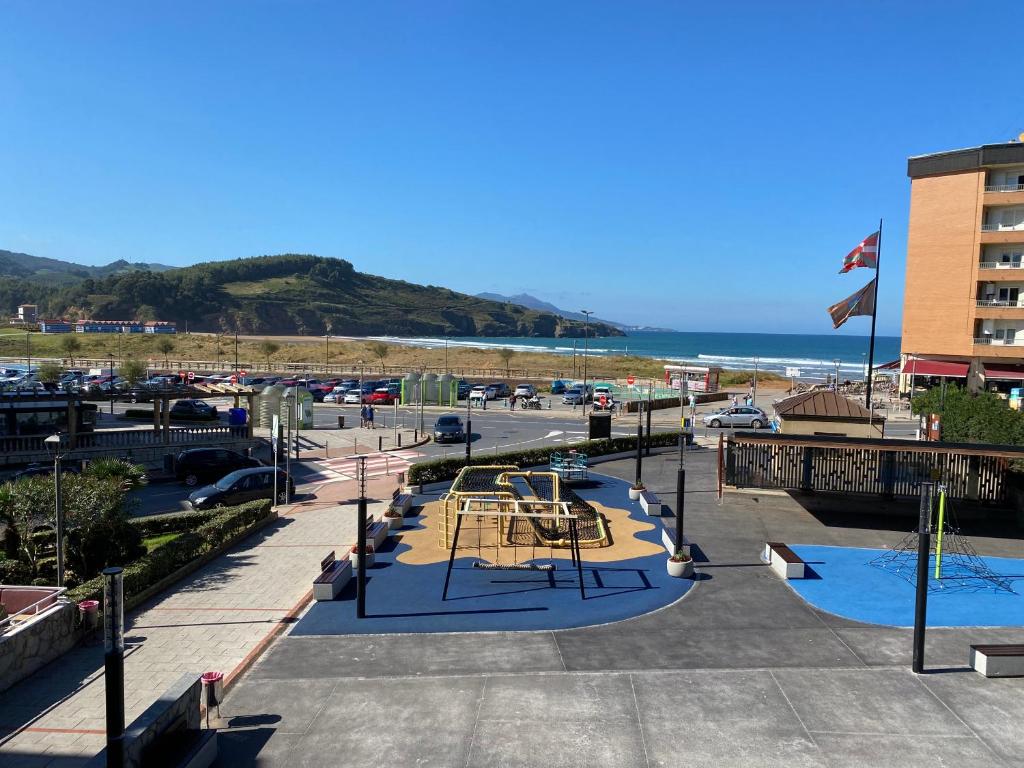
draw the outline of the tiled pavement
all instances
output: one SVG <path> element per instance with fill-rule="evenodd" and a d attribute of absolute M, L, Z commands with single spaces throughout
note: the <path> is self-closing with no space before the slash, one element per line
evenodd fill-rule
<path fill-rule="evenodd" d="M 355 495 L 354 483 L 334 483 L 314 501 L 282 508 L 282 517 L 126 617 L 126 724 L 130 723 L 184 672 L 222 671 L 230 676 L 265 639 L 276 633 L 305 602 L 320 559 L 331 549 L 341 550 L 355 540 L 355 505 L 337 506 L 336 500 Z M 0 764 L 6 768 L 18 766 L 72 766 L 82 764 L 105 745 L 103 653 L 101 645 L 75 649 L 0 696 Z M 387 477 L 374 481 L 370 491 L 385 499 L 393 488 Z M 374 501 L 368 511 L 380 514 L 385 504 Z"/>

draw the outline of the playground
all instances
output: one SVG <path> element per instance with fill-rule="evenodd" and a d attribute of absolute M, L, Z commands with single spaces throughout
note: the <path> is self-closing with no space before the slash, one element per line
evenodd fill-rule
<path fill-rule="evenodd" d="M 668 576 L 659 519 L 646 517 L 638 502 L 628 500 L 628 482 L 591 472 L 589 478 L 569 486 L 554 472 L 524 471 L 515 466 L 469 467 L 437 498 L 421 497 L 422 505 L 375 551 L 373 566 L 367 570 L 367 618 L 356 619 L 354 578 L 335 600 L 315 603 L 292 630 L 291 635 L 361 634 L 564 629 L 620 621 L 663 608 L 681 598 L 694 582 Z"/>

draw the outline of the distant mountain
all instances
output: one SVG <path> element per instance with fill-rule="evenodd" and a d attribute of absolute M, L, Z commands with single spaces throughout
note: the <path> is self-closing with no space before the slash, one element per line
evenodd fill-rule
<path fill-rule="evenodd" d="M 485 292 L 476 294 L 477 297 L 504 303 L 509 303 L 540 311 L 551 312 L 563 318 L 585 322 L 585 317 L 582 313 L 563 310 L 552 304 L 525 293 L 510 296 L 506 296 L 496 293 Z M 628 325 L 614 321 L 598 319 L 591 316 L 591 323 L 600 323 L 617 328 L 622 331 L 653 331 L 672 332 L 672 329 L 644 326 Z"/>
<path fill-rule="evenodd" d="M 0 312 L 13 313 L 20 302 L 36 303 L 43 317 L 90 317 L 96 319 L 168 319 L 192 330 L 262 334 L 437 336 L 502 336 L 583 337 L 584 324 L 544 311 L 482 299 L 434 286 L 423 286 L 357 272 L 348 261 L 311 255 L 286 254 L 206 263 L 166 271 L 128 270 L 56 283 L 33 276 L 0 277 Z M 591 336 L 624 336 L 616 327 L 592 320 L 589 330 Z"/>
<path fill-rule="evenodd" d="M 93 267 L 60 260 L 4 250 L 0 250 L 0 277 L 12 277 L 24 279 L 45 281 L 49 283 L 73 283 L 89 278 L 94 278 L 135 271 L 161 272 L 173 269 L 166 265 L 151 263 L 132 263 L 125 260 L 118 260 L 103 266 Z"/>

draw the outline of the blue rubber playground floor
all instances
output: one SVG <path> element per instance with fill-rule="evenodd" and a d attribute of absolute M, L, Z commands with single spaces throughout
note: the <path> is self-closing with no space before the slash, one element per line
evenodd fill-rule
<path fill-rule="evenodd" d="M 682 597 L 693 581 L 669 577 L 666 571 L 667 554 L 662 546 L 660 519 L 647 517 L 638 504 L 627 499 L 628 483 L 609 477 L 592 474 L 593 486 L 574 488 L 585 500 L 628 511 L 628 518 L 642 522 L 644 529 L 632 535 L 650 544 L 651 555 L 607 562 L 588 561 L 588 549 L 581 550 L 586 598 L 582 600 L 576 570 L 567 559 L 557 559 L 555 571 L 487 570 L 473 567 L 474 557 L 456 558 L 447 600 L 441 601 L 447 563 L 447 552 L 441 563 L 411 564 L 395 559 L 410 547 L 392 537 L 377 553 L 375 565 L 367 571 L 367 618 L 358 621 L 355 616 L 355 578 L 334 602 L 316 602 L 291 630 L 291 635 L 315 635 L 530 630 L 574 628 L 628 619 L 664 607 Z M 421 527 L 421 518 L 407 517 L 404 532 Z M 547 557 L 537 557 L 535 562 L 547 564 Z"/>
<path fill-rule="evenodd" d="M 805 601 L 822 610 L 846 618 L 867 623 L 903 627 L 913 626 L 915 584 L 912 578 L 869 564 L 877 557 L 886 553 L 882 550 L 811 545 L 791 545 L 791 549 L 809 565 L 809 578 L 791 580 L 787 582 Z M 1001 578 L 1001 587 L 981 579 L 963 578 L 948 559 L 944 560 L 945 577 L 937 581 L 931 577 L 928 595 L 928 626 L 943 627 L 978 626 L 1024 626 L 1024 559 L 984 557 L 980 561 Z"/>

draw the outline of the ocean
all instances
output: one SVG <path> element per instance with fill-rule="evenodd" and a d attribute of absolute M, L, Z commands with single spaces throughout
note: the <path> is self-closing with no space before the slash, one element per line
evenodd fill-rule
<path fill-rule="evenodd" d="M 740 370 L 753 369 L 756 363 L 760 369 L 784 374 L 786 367 L 798 367 L 801 379 L 824 379 L 827 373 L 835 373 L 835 359 L 840 359 L 840 375 L 851 378 L 864 376 L 869 340 L 866 336 L 736 333 L 633 331 L 626 337 L 589 339 L 588 354 L 596 356 L 631 355 Z M 458 337 L 447 339 L 448 347 L 469 347 L 489 349 L 507 347 L 526 352 L 544 352 L 572 355 L 573 339 L 544 338 Z M 876 336 L 874 361 L 876 366 L 900 358 L 900 337 Z M 427 348 L 444 348 L 444 338 L 417 338 L 373 337 L 379 340 Z M 583 353 L 584 339 L 575 341 L 577 353 Z"/>

